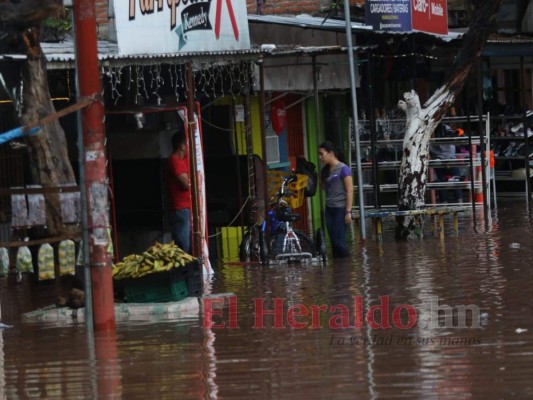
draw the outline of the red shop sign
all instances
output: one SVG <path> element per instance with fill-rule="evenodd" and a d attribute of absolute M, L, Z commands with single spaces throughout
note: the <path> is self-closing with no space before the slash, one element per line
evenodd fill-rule
<path fill-rule="evenodd" d="M 412 29 L 425 32 L 444 35 L 448 35 L 448 25 L 447 4 L 447 0 L 411 0 L 412 24 Z"/>
<path fill-rule="evenodd" d="M 271 120 L 272 126 L 276 134 L 280 135 L 284 129 L 286 125 L 287 121 L 285 106 L 285 102 L 282 97 L 272 102 L 271 107 Z"/>

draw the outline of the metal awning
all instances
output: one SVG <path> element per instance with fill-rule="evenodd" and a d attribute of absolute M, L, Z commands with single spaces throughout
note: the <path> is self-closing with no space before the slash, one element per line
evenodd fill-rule
<path fill-rule="evenodd" d="M 318 84 L 319 90 L 346 90 L 350 88 L 349 68 L 347 64 L 346 55 L 349 47 L 343 46 L 310 46 L 288 45 L 262 45 L 264 57 L 264 85 L 266 91 L 297 92 L 309 92 L 313 90 L 313 73 L 314 66 L 318 68 L 320 76 Z M 378 46 L 352 46 L 353 52 L 360 53 L 366 52 Z"/>
<path fill-rule="evenodd" d="M 345 46 L 305 46 L 293 45 L 295 46 L 287 45 L 271 45 L 268 47 L 262 46 L 263 53 L 267 56 L 274 57 L 299 56 L 310 56 L 333 55 L 346 53 L 349 49 Z M 369 46 L 353 46 L 352 50 L 358 53 L 362 53 L 377 47 L 377 45 L 371 45 Z"/>
<path fill-rule="evenodd" d="M 307 15 L 286 16 L 276 15 L 253 15 L 248 15 L 248 23 L 271 24 L 284 25 L 294 27 L 298 27 L 304 29 L 310 29 L 344 33 L 346 29 L 346 25 L 345 20 L 334 19 L 330 18 L 326 19 L 322 17 L 315 17 Z M 446 35 L 440 35 L 429 33 L 413 31 L 414 32 L 401 32 L 375 31 L 372 26 L 357 22 L 352 22 L 351 27 L 354 34 L 360 33 L 384 35 L 409 35 L 414 34 L 431 36 L 442 41 L 447 42 L 461 38 L 464 33 L 459 31 L 451 31 Z"/>
<path fill-rule="evenodd" d="M 261 49 L 257 48 L 242 50 L 213 51 L 205 52 L 186 52 L 153 54 L 125 55 L 118 54 L 118 44 L 108 41 L 99 40 L 98 43 L 98 57 L 102 66 L 150 65 L 156 63 L 184 63 L 188 61 L 201 62 L 228 62 L 246 60 L 252 61 L 261 57 Z M 75 62 L 75 44 L 73 40 L 67 40 L 60 42 L 42 42 L 41 46 L 46 57 L 48 69 L 73 69 L 76 67 Z M 5 54 L 0 56 L 0 60 L 24 60 L 27 56 L 20 54 Z"/>
<path fill-rule="evenodd" d="M 483 56 L 506 57 L 513 57 L 521 56 L 528 57 L 533 55 L 533 37 L 520 35 L 509 35 L 493 34 L 488 40 L 483 50 L 482 54 Z"/>
<path fill-rule="evenodd" d="M 262 57 L 312 56 L 329 55 L 346 53 L 347 46 L 327 46 L 275 45 L 270 47 L 258 46 L 243 50 L 212 51 L 206 52 L 189 52 L 129 55 L 119 55 L 117 43 L 101 40 L 98 43 L 99 60 L 103 66 L 149 65 L 155 63 L 184 63 L 188 61 L 206 62 L 210 61 L 229 62 L 241 60 L 256 60 Z M 254 24 L 263 24 L 282 25 L 295 28 L 344 33 L 346 26 L 344 20 L 328 19 L 306 15 L 287 16 L 275 15 L 248 15 L 248 22 Z M 533 38 L 528 36 L 512 35 L 499 35 L 495 34 L 490 37 L 483 52 L 484 56 L 528 56 L 532 54 Z M 75 69 L 75 45 L 73 40 L 69 39 L 61 42 L 44 42 L 40 44 L 46 56 L 48 69 Z M 351 26 L 354 33 L 359 33 L 381 35 L 427 35 L 445 42 L 461 39 L 465 33 L 465 30 L 452 31 L 445 36 L 418 32 L 396 32 L 374 31 L 371 26 L 358 22 L 352 22 Z M 0 60 L 21 61 L 27 57 L 22 54 L 1 54 Z M 354 46 L 353 51 L 358 52 L 364 52 L 376 46 Z"/>
<path fill-rule="evenodd" d="M 306 29 L 317 29 L 321 30 L 345 32 L 346 24 L 344 20 L 331 19 L 331 18 L 326 19 L 322 17 L 315 17 L 303 14 L 299 15 L 289 15 L 285 16 L 281 15 L 257 15 L 251 14 L 247 16 L 249 22 L 260 23 L 284 25 Z M 356 22 L 352 22 L 352 29 L 362 31 L 372 32 L 372 26 L 362 24 Z"/>
<path fill-rule="evenodd" d="M 102 66 L 149 65 L 156 62 L 165 63 L 183 63 L 189 61 L 203 62 L 209 60 L 227 61 L 246 60 L 256 60 L 263 57 L 312 56 L 322 56 L 347 53 L 348 48 L 344 46 L 311 46 L 289 45 L 276 45 L 256 47 L 245 50 L 237 50 L 202 52 L 188 52 L 168 54 L 144 54 L 132 56 L 119 55 L 117 44 L 109 41 L 98 41 L 98 57 Z M 42 42 L 41 46 L 46 57 L 48 69 L 75 69 L 75 46 L 72 40 L 61 42 Z M 22 61 L 27 57 L 22 54 L 0 54 L 0 60 Z M 378 46 L 353 46 L 353 52 L 363 53 Z"/>

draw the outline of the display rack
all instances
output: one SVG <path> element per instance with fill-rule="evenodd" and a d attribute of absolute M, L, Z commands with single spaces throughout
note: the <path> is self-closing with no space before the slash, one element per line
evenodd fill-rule
<path fill-rule="evenodd" d="M 359 132 L 361 138 L 360 145 L 362 157 L 363 183 L 362 188 L 365 193 L 365 204 L 374 208 L 397 207 L 398 175 L 400 167 L 403 142 L 403 133 L 405 129 L 405 120 L 396 119 L 376 122 L 376 140 L 370 140 L 369 120 L 362 120 Z M 462 157 L 443 160 L 429 160 L 428 165 L 429 169 L 427 187 L 428 191 L 426 201 L 427 205 L 438 206 L 435 202 L 435 190 L 444 190 L 459 189 L 467 191 L 469 203 L 473 198 L 477 204 L 483 204 L 483 198 L 480 194 L 489 198 L 495 187 L 489 163 L 485 156 L 485 172 L 487 179 L 484 187 L 481 173 L 482 161 L 480 150 L 481 145 L 485 150 L 485 154 L 489 155 L 490 141 L 484 140 L 478 135 L 469 137 L 467 135 L 458 137 L 431 138 L 429 143 L 452 144 L 459 146 L 465 146 L 469 151 Z M 464 174 L 466 179 L 462 181 L 438 182 L 431 179 L 433 169 L 439 167 L 459 167 Z M 490 119 L 485 115 L 481 118 L 474 116 L 470 118 L 464 117 L 447 117 L 442 122 L 453 124 L 463 123 L 474 124 L 483 121 L 483 132 L 490 132 Z M 353 176 L 358 176 L 355 172 L 357 165 L 352 162 Z M 355 181 L 355 191 L 360 187 Z M 489 182 L 493 183 L 492 191 Z"/>
<path fill-rule="evenodd" d="M 523 115 L 497 115 L 491 117 L 493 128 L 490 137 L 493 145 L 493 149 L 495 157 L 495 178 L 500 196 L 524 196 L 528 199 L 531 198 L 531 181 L 533 170 L 533 152 L 530 141 L 533 136 L 532 127 L 533 111 L 529 111 Z"/>

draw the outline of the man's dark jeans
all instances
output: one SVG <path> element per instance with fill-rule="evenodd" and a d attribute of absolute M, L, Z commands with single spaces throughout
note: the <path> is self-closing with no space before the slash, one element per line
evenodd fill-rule
<path fill-rule="evenodd" d="M 172 237 L 176 245 L 177 245 L 186 252 L 190 254 L 191 252 L 191 222 L 190 217 L 191 213 L 189 209 L 181 209 L 179 210 L 175 210 L 172 217 Z"/>

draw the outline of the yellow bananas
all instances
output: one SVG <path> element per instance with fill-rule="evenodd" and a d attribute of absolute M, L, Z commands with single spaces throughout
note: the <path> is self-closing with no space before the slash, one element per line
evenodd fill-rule
<path fill-rule="evenodd" d="M 136 254 L 132 254 L 124 257 L 122 261 L 113 265 L 113 279 L 136 278 L 141 277 L 151 273 L 167 271 L 173 268 L 183 267 L 188 263 L 194 261 L 194 257 L 188 254 L 173 242 L 162 244 L 157 242 L 140 255 Z"/>

